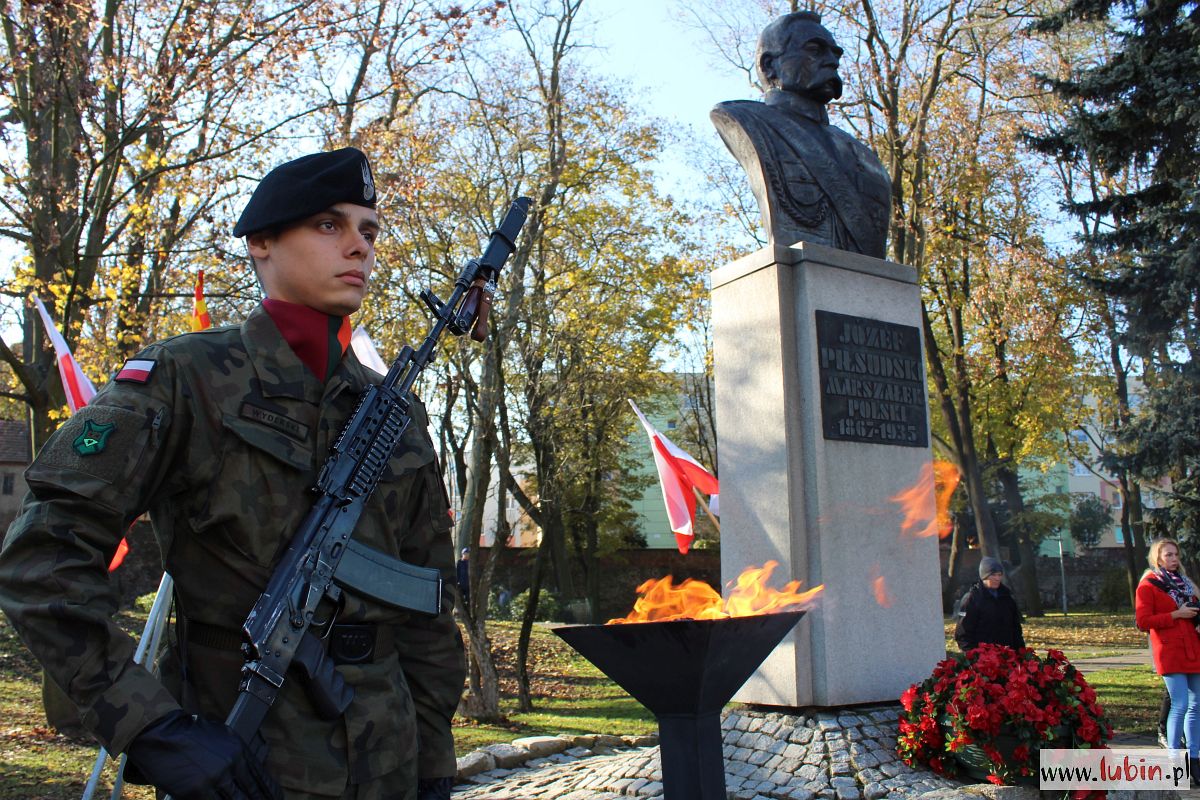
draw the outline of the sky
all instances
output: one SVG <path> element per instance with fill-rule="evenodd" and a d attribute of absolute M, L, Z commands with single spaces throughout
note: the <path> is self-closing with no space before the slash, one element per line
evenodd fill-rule
<path fill-rule="evenodd" d="M 596 21 L 596 42 L 605 51 L 605 70 L 643 87 L 661 115 L 683 123 L 711 130 L 707 113 L 719 101 L 752 97 L 743 75 L 731 67 L 721 68 L 714 65 L 698 33 L 687 29 L 676 17 L 676 3 L 665 0 L 596 0 L 587 5 Z"/>
<path fill-rule="evenodd" d="M 599 70 L 627 83 L 642 106 L 655 115 L 685 127 L 695 136 L 706 138 L 723 148 L 707 115 L 717 102 L 736 99 L 757 99 L 758 93 L 747 85 L 743 74 L 733 68 L 715 66 L 698 33 L 688 29 L 677 17 L 679 0 L 592 0 L 583 6 L 588 12 L 582 34 L 597 44 L 591 56 Z M 663 159 L 667 176 L 682 179 L 687 169 L 675 160 L 684 158 L 678 146 Z"/>

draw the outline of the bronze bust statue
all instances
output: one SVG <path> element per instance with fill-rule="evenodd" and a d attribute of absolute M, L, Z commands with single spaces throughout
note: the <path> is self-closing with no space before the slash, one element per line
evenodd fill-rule
<path fill-rule="evenodd" d="M 770 243 L 788 246 L 802 240 L 881 258 L 885 255 L 891 196 L 891 180 L 875 153 L 852 136 L 830 125 L 825 105 L 843 93 L 838 68 L 842 50 L 814 12 L 799 11 L 775 19 L 760 34 L 756 57 L 757 72 L 766 90 L 762 101 L 730 101 L 717 104 L 709 115 L 720 136 L 747 173 Z"/>

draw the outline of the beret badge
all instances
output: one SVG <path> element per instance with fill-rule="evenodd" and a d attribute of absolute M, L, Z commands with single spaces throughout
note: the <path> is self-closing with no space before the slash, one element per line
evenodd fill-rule
<path fill-rule="evenodd" d="M 361 163 L 361 167 L 363 183 L 363 199 L 370 202 L 374 197 L 375 193 L 375 189 L 369 165 L 365 157 Z"/>

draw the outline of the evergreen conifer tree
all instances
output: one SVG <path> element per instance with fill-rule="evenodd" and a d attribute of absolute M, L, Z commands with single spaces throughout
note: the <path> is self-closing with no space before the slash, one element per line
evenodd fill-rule
<path fill-rule="evenodd" d="M 1069 112 L 1062 126 L 1032 141 L 1035 149 L 1058 158 L 1088 162 L 1108 178 L 1131 173 L 1138 176 L 1128 191 L 1113 191 L 1070 205 L 1070 211 L 1086 220 L 1102 219 L 1108 224 L 1086 242 L 1106 252 L 1107 273 L 1086 277 L 1124 312 L 1124 346 L 1142 359 L 1144 394 L 1111 467 L 1123 466 L 1150 481 L 1170 477 L 1173 500 L 1156 521 L 1162 531 L 1184 537 L 1195 535 L 1200 517 L 1200 301 L 1200 5 L 1194 0 L 1070 0 L 1066 7 L 1040 22 L 1038 29 L 1053 32 L 1075 23 L 1108 24 L 1115 31 L 1119 47 L 1065 79 L 1048 81 Z"/>

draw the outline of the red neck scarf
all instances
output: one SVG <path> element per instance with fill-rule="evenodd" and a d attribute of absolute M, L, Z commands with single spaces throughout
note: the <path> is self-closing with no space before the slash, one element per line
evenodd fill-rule
<path fill-rule="evenodd" d="M 261 304 L 293 351 L 320 381 L 326 382 L 350 345 L 352 332 L 349 317 L 334 317 L 306 306 L 268 298 Z"/>

